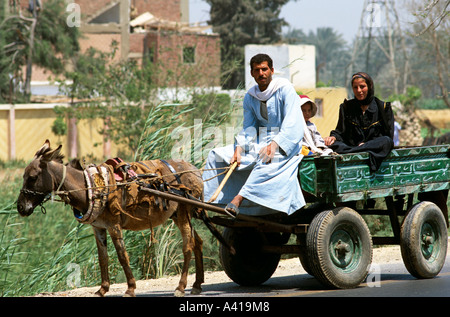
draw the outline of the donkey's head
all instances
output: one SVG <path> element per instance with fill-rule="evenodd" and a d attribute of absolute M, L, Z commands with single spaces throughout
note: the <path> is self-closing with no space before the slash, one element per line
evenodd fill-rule
<path fill-rule="evenodd" d="M 61 145 L 57 148 L 53 150 L 50 147 L 50 143 L 47 139 L 44 144 L 36 153 L 32 161 L 25 169 L 23 177 L 23 185 L 18 198 L 17 205 L 18 212 L 22 216 L 28 216 L 32 214 L 35 207 L 43 203 L 44 199 L 54 190 L 55 183 L 54 178 L 48 167 L 51 160 L 62 164 L 63 155 L 60 153 Z"/>

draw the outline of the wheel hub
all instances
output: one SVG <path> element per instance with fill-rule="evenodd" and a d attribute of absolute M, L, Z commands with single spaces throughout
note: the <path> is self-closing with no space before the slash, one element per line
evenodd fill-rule
<path fill-rule="evenodd" d="M 351 234 L 346 230 L 338 230 L 333 233 L 330 242 L 330 255 L 333 262 L 336 266 L 344 270 L 351 269 L 354 264 L 358 261 L 359 251 L 358 244 L 355 239 L 353 239 Z"/>
<path fill-rule="evenodd" d="M 350 248 L 349 244 L 345 243 L 340 240 L 339 239 L 335 247 L 336 255 L 339 259 L 341 259 L 345 258 L 346 255 L 349 251 L 350 253 Z"/>
<path fill-rule="evenodd" d="M 424 223 L 422 227 L 421 238 L 421 247 L 423 256 L 428 260 L 431 258 L 436 251 L 435 249 L 436 237 L 436 233 L 432 226 L 428 223 Z"/>

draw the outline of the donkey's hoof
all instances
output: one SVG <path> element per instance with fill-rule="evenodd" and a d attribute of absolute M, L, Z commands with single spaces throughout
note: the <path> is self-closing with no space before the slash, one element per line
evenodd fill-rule
<path fill-rule="evenodd" d="M 174 296 L 177 297 L 183 297 L 185 296 L 185 292 L 183 291 L 179 291 L 181 290 L 176 289 L 174 293 Z"/>
<path fill-rule="evenodd" d="M 199 295 L 202 291 L 202 289 L 200 288 L 193 287 L 191 291 L 191 295 Z"/>
<path fill-rule="evenodd" d="M 106 292 L 102 289 L 101 289 L 94 293 L 95 296 L 100 297 L 104 297 Z"/>
<path fill-rule="evenodd" d="M 127 292 L 122 296 L 125 297 L 135 297 L 137 296 L 133 293 L 129 293 Z"/>

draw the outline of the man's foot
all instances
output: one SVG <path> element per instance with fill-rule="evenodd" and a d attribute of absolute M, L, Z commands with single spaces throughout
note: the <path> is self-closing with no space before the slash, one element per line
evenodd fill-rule
<path fill-rule="evenodd" d="M 239 209 L 236 205 L 232 203 L 228 203 L 225 209 L 225 211 L 234 217 L 238 214 L 239 214 Z"/>
<path fill-rule="evenodd" d="M 239 207 L 242 202 L 244 198 L 244 197 L 240 195 L 236 195 L 230 203 L 226 206 L 225 211 L 229 212 L 230 213 L 234 216 L 236 216 L 239 212 Z"/>

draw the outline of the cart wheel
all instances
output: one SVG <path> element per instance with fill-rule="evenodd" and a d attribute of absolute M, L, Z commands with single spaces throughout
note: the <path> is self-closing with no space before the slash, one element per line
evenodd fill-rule
<path fill-rule="evenodd" d="M 231 254 L 227 248 L 220 245 L 219 253 L 221 262 L 225 272 L 235 283 L 244 286 L 255 286 L 263 283 L 270 278 L 277 268 L 281 254 L 262 252 L 262 247 L 268 240 L 269 244 L 273 240 L 270 234 L 265 234 L 248 228 L 244 229 L 225 228 L 223 235 L 224 239 L 237 250 L 235 255 Z"/>
<path fill-rule="evenodd" d="M 357 286 L 364 281 L 368 273 L 372 259 L 372 239 L 368 228 L 362 217 L 355 211 L 346 207 L 342 207 L 331 210 L 326 210 L 316 215 L 311 223 L 307 233 L 307 246 L 309 266 L 314 276 L 322 283 L 327 286 L 338 288 L 352 288 Z"/>
<path fill-rule="evenodd" d="M 447 250 L 448 237 L 445 219 L 441 210 L 434 203 L 425 201 L 413 206 L 405 218 L 401 230 L 400 242 L 402 257 L 405 265 L 410 274 L 417 278 L 433 278 L 440 272 L 445 262 Z"/>
<path fill-rule="evenodd" d="M 308 274 L 313 276 L 313 273 L 309 265 L 307 250 L 306 243 L 306 237 L 297 237 L 297 242 L 300 246 L 299 257 L 300 262 L 303 268 L 306 272 Z"/>

